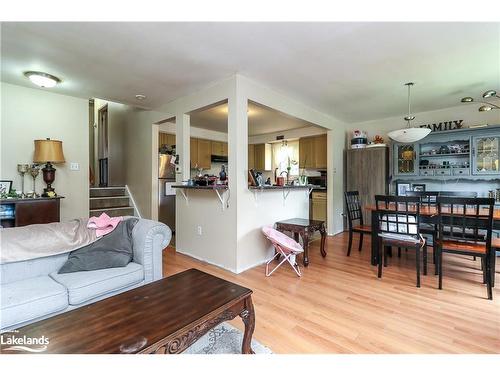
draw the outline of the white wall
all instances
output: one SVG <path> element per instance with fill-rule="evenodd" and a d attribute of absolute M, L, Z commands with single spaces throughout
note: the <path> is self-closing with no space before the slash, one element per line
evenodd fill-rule
<path fill-rule="evenodd" d="M 89 155 L 88 100 L 52 93 L 48 90 L 34 89 L 22 87 L 1 82 L 1 179 L 14 180 L 13 188 L 21 190 L 21 178 L 17 171 L 17 163 L 33 163 L 34 139 L 44 139 L 48 137 L 62 141 L 66 163 L 55 165 L 56 170 L 56 178 L 53 185 L 57 193 L 66 198 L 61 200 L 61 220 L 67 220 L 78 217 L 88 217 L 89 203 Z M 36 181 L 38 193 L 42 192 L 44 185 L 41 172 Z M 25 191 L 32 190 L 32 178 L 25 175 Z M 81 168 L 77 171 L 69 171 L 70 162 L 77 162 Z"/>

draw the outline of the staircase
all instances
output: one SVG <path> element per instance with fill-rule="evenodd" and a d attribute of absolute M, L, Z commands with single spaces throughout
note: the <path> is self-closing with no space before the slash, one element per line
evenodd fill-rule
<path fill-rule="evenodd" d="M 131 203 L 130 198 L 125 187 L 121 186 L 114 186 L 112 187 L 108 187 L 90 188 L 90 194 L 89 217 L 98 216 L 104 212 L 110 216 L 135 216 L 135 210 Z"/>

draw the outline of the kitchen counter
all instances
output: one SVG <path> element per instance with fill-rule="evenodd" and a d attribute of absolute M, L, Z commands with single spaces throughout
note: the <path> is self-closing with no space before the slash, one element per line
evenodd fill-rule
<path fill-rule="evenodd" d="M 289 190 L 296 189 L 315 189 L 326 190 L 326 188 L 315 185 L 307 184 L 309 185 L 289 185 L 279 186 L 275 185 L 253 186 L 249 186 L 247 187 L 251 190 L 272 190 L 291 189 Z"/>
<path fill-rule="evenodd" d="M 172 188 L 186 189 L 201 190 L 227 190 L 229 186 L 225 185 L 217 185 L 199 186 L 179 185 L 172 185 Z"/>

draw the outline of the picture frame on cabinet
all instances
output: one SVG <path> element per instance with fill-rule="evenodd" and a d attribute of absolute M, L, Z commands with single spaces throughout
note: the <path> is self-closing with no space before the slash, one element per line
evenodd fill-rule
<path fill-rule="evenodd" d="M 412 189 L 413 191 L 424 192 L 426 191 L 426 184 L 412 184 Z"/>
<path fill-rule="evenodd" d="M 397 182 L 396 185 L 396 194 L 399 196 L 404 196 L 406 195 L 406 191 L 411 191 L 411 185 L 410 183 L 402 182 Z"/>
<path fill-rule="evenodd" d="M 11 192 L 12 188 L 13 181 L 11 180 L 0 180 L 0 195 L 7 195 Z"/>

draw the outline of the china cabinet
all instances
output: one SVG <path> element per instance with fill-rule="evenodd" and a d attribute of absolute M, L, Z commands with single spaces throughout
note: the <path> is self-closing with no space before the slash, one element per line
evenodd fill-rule
<path fill-rule="evenodd" d="M 500 150 L 500 125 L 491 125 L 485 128 L 469 129 L 463 129 L 432 133 L 421 141 L 411 144 L 404 144 L 394 143 L 392 148 L 393 176 L 395 180 L 402 179 L 423 179 L 450 180 L 460 178 L 471 180 L 491 180 L 500 178 L 499 154 Z"/>

